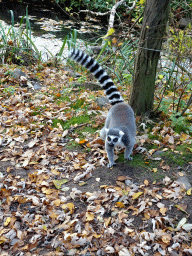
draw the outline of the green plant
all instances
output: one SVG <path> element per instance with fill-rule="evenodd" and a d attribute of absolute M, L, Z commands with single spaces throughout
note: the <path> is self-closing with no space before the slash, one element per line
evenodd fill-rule
<path fill-rule="evenodd" d="M 188 59 L 191 54 L 192 43 L 189 35 L 190 33 L 190 25 L 189 28 L 185 30 L 180 30 L 177 28 L 169 27 L 169 37 L 166 45 L 170 52 L 166 57 L 168 64 L 158 75 L 157 83 L 159 88 L 156 92 L 156 97 L 158 104 L 156 110 L 158 109 L 164 113 L 171 122 L 171 126 L 178 132 L 183 131 L 190 133 L 192 132 L 191 124 L 192 118 L 191 112 L 192 96 L 192 88 L 191 75 L 186 66 Z M 182 64 L 185 63 L 185 65 Z"/>
<path fill-rule="evenodd" d="M 0 46 L 1 50 L 0 57 L 2 63 L 12 63 L 24 65 L 28 65 L 33 62 L 40 58 L 40 54 L 37 48 L 32 41 L 31 36 L 31 31 L 30 22 L 28 16 L 28 11 L 26 7 L 26 16 L 23 16 L 21 19 L 19 28 L 15 28 L 14 25 L 14 15 L 12 10 L 10 10 L 11 16 L 11 26 L 9 27 L 3 26 L 0 22 L 0 36 L 1 34 Z M 23 29 L 23 25 L 24 17 L 26 21 L 25 24 L 26 29 Z"/>
<path fill-rule="evenodd" d="M 62 125 L 63 129 L 63 130 L 68 129 L 72 126 L 76 124 L 78 125 L 79 124 L 86 123 L 90 122 L 90 116 L 88 115 L 84 115 L 82 116 L 75 116 L 73 117 L 69 120 L 65 122 L 61 120 L 55 119 L 53 119 L 53 125 L 54 127 L 58 125 L 56 124 L 59 123 Z"/>
<path fill-rule="evenodd" d="M 121 76 L 123 76 L 124 82 L 130 84 L 132 80 L 132 75 L 130 74 L 125 73 Z"/>
<path fill-rule="evenodd" d="M 192 41 L 190 37 L 191 25 L 190 23 L 189 26 L 186 30 L 181 30 L 176 27 L 177 28 L 171 27 L 169 28 L 169 32 L 170 36 L 168 40 L 169 44 L 169 48 L 173 54 L 177 54 L 178 57 L 184 56 L 187 57 L 191 55 Z"/>
<path fill-rule="evenodd" d="M 14 95 L 15 91 L 15 88 L 13 86 L 9 86 L 9 87 L 3 89 L 3 92 L 8 95 L 11 96 L 9 95 Z"/>
<path fill-rule="evenodd" d="M 71 48 L 75 47 L 77 40 L 77 31 L 75 28 L 71 33 L 69 38 L 68 41 L 67 40 L 69 50 L 71 50 Z"/>
<path fill-rule="evenodd" d="M 87 79 L 86 76 L 83 75 L 79 77 L 78 80 L 79 83 L 84 83 L 86 80 Z"/>
<path fill-rule="evenodd" d="M 181 116 L 177 113 L 173 113 L 170 117 L 170 119 L 172 122 L 172 127 L 174 128 L 176 132 L 180 133 L 181 131 L 185 132 L 189 132 L 192 133 L 192 128 L 191 124 L 188 120 L 188 116 Z M 191 117 L 192 119 L 192 114 Z"/>
<path fill-rule="evenodd" d="M 77 99 L 77 101 L 69 106 L 73 109 L 79 110 L 77 109 L 79 109 L 84 105 L 85 101 L 86 100 L 81 99 Z"/>
<path fill-rule="evenodd" d="M 191 124 L 192 120 L 192 114 L 189 112 L 184 115 L 180 112 L 173 110 L 172 97 L 170 96 L 166 96 L 161 102 L 159 109 L 161 111 L 168 117 L 171 122 L 171 126 L 175 131 L 179 133 L 182 131 L 189 133 L 192 133 L 192 128 Z M 181 108 L 183 104 L 184 107 L 186 103 L 185 101 L 184 101 L 180 101 Z M 179 100 L 178 98 L 177 103 Z"/>

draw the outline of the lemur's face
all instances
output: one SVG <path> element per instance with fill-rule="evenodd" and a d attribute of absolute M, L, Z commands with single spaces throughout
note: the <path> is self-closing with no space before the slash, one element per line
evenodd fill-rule
<path fill-rule="evenodd" d="M 112 135 L 107 135 L 107 141 L 109 146 L 114 147 L 116 146 L 116 144 L 120 143 L 121 137 Z"/>
<path fill-rule="evenodd" d="M 124 132 L 120 131 L 117 129 L 109 129 L 105 128 L 106 136 L 106 140 L 107 144 L 111 147 L 122 146 L 122 138 L 124 134 Z"/>

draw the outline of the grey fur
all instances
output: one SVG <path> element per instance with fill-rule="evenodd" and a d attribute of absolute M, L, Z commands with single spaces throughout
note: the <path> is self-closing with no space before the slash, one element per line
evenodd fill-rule
<path fill-rule="evenodd" d="M 104 90 L 112 106 L 107 115 L 104 128 L 101 130 L 100 135 L 103 140 L 105 140 L 105 147 L 109 161 L 108 167 L 112 167 L 115 164 L 114 159 L 114 148 L 117 146 L 124 147 L 125 151 L 124 158 L 128 160 L 132 160 L 131 154 L 135 143 L 136 127 L 134 113 L 131 107 L 123 102 L 123 99 L 116 87 L 108 75 L 97 62 L 85 53 L 77 49 L 73 49 L 71 53 L 71 58 L 78 62 L 82 65 L 86 67 L 99 81 L 101 86 Z"/>
<path fill-rule="evenodd" d="M 124 158 L 128 160 L 132 160 L 131 154 L 135 143 L 136 127 L 134 113 L 131 107 L 128 105 L 124 103 L 119 103 L 113 106 L 112 106 L 107 115 L 104 128 L 101 130 L 100 135 L 103 140 L 105 140 L 105 147 L 109 161 L 108 167 L 112 167 L 115 164 L 114 159 L 114 148 L 118 146 L 125 148 Z M 108 137 L 112 138 L 110 139 L 112 140 L 108 141 Z M 116 137 L 117 142 L 113 142 Z"/>

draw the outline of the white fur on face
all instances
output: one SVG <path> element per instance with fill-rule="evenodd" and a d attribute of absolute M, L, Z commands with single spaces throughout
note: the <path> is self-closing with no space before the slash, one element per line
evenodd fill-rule
<path fill-rule="evenodd" d="M 107 135 L 108 138 L 109 136 L 111 140 L 109 141 L 107 140 L 108 143 L 111 143 L 111 141 L 114 145 L 114 147 L 123 147 L 121 148 L 125 147 L 125 146 L 122 141 L 121 138 L 122 138 L 120 135 L 120 137 L 112 135 Z M 119 139 L 115 142 L 114 141 L 115 138 Z"/>

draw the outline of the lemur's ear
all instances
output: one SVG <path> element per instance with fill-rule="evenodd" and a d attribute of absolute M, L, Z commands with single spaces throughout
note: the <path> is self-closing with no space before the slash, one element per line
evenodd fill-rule
<path fill-rule="evenodd" d="M 109 129 L 107 128 L 105 128 L 106 135 L 108 133 Z"/>
<path fill-rule="evenodd" d="M 122 136 L 125 134 L 123 133 L 125 132 L 121 131 L 118 133 Z"/>

